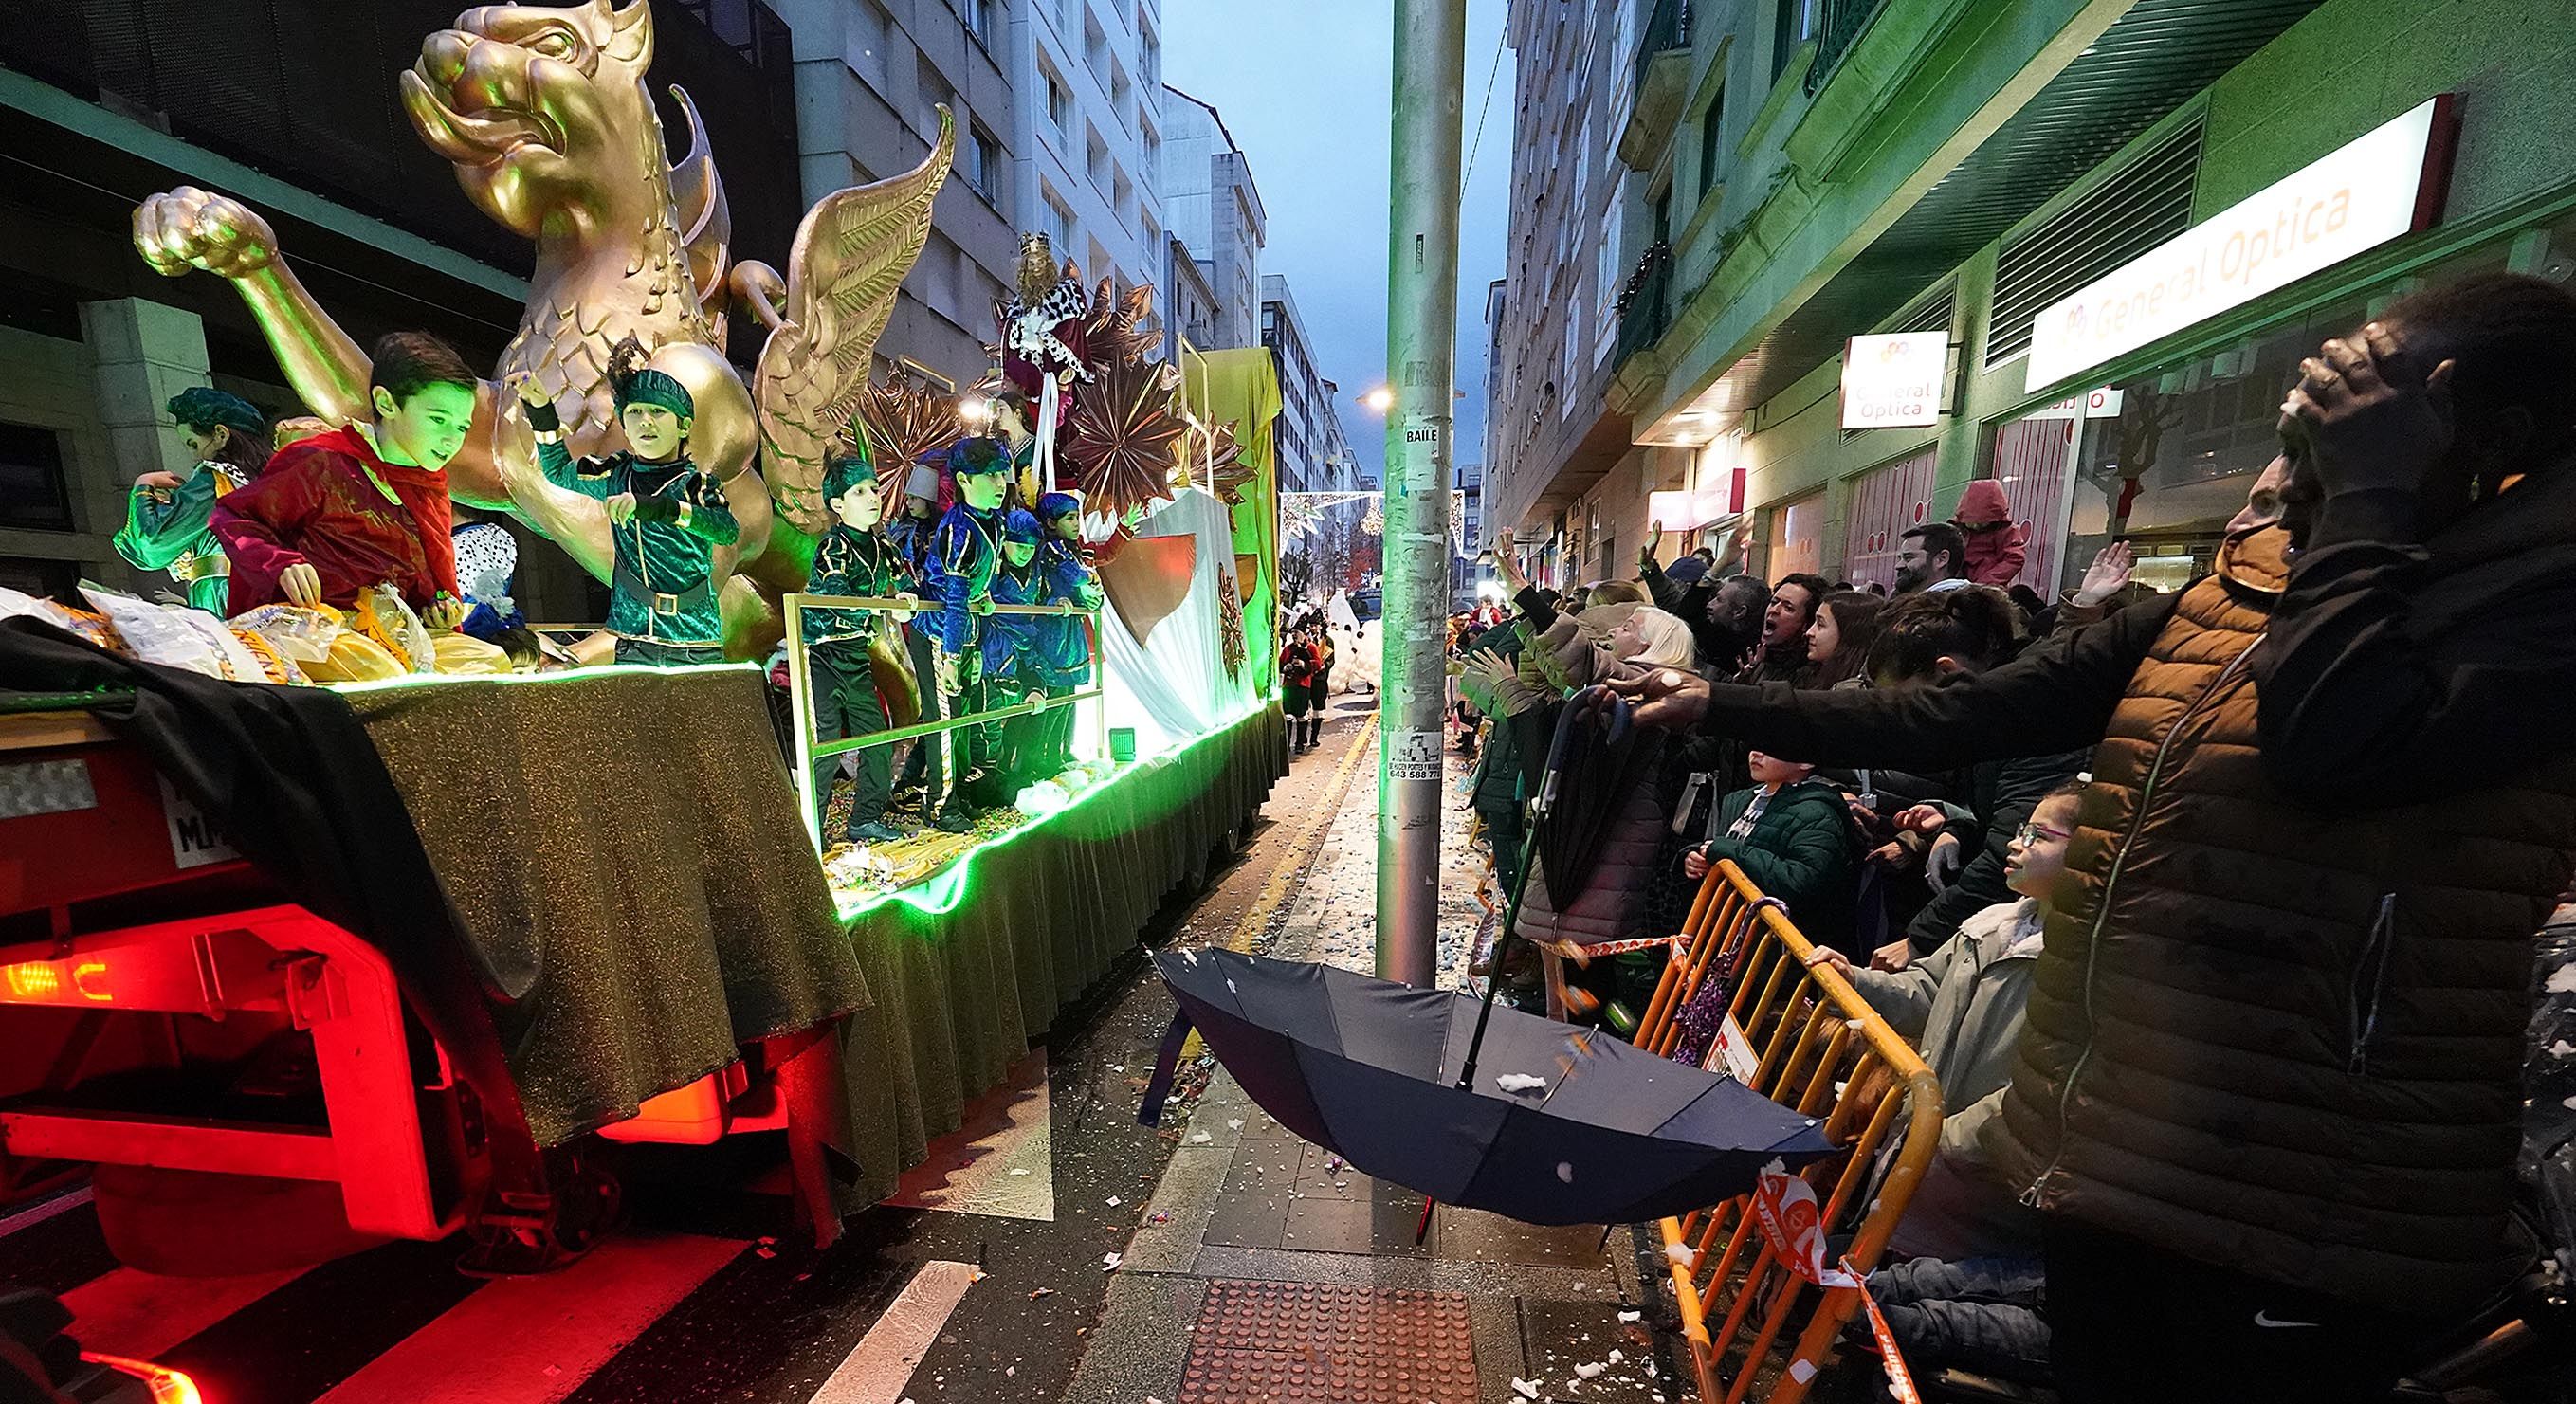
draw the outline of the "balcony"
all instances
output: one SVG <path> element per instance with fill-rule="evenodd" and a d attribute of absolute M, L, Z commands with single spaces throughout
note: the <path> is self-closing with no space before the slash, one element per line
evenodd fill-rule
<path fill-rule="evenodd" d="M 1659 241 L 1648 248 L 1626 282 L 1616 305 L 1619 318 L 1618 334 L 1612 361 L 1614 369 L 1638 352 L 1658 344 L 1671 326 L 1672 253 L 1667 243 Z"/>
<path fill-rule="evenodd" d="M 1816 42 L 1816 51 L 1803 82 L 1804 91 L 1811 96 L 1819 91 L 1883 6 L 1885 0 L 1822 0 L 1822 10 Z"/>
<path fill-rule="evenodd" d="M 1678 118 L 1689 88 L 1691 8 L 1687 0 L 1658 0 L 1645 26 L 1636 59 L 1635 99 L 1619 139 L 1618 154 L 1624 163 L 1637 170 L 1649 170 Z"/>

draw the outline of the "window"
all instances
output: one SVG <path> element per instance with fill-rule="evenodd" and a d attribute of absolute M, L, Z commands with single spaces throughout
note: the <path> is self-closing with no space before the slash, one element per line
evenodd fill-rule
<path fill-rule="evenodd" d="M 1724 140 L 1723 133 L 1725 91 L 1722 83 L 1702 115 L 1699 127 L 1698 177 L 1698 198 L 1705 202 L 1717 188 Z"/>
<path fill-rule="evenodd" d="M 921 108 L 926 111 L 937 104 L 946 104 L 954 111 L 962 105 L 957 102 L 953 89 L 927 52 L 917 54 L 917 90 Z"/>
<path fill-rule="evenodd" d="M 1138 53 L 1143 86 L 1149 93 L 1158 91 L 1161 86 L 1160 40 L 1156 34 L 1141 23 L 1142 15 L 1140 10 L 1138 32 Z"/>
<path fill-rule="evenodd" d="M 1111 164 L 1106 143 L 1097 130 L 1090 130 L 1087 137 L 1087 170 L 1094 187 L 1106 198 L 1111 192 Z"/>
<path fill-rule="evenodd" d="M 978 124 L 970 124 L 965 161 L 965 178 L 968 185 L 990 201 L 997 201 L 997 191 L 1003 160 L 997 140 Z"/>
<path fill-rule="evenodd" d="M 1816 36 L 1820 0 L 1777 0 L 1772 66 L 1773 80 L 1778 79 L 1801 46 Z"/>
<path fill-rule="evenodd" d="M 1042 191 L 1044 209 L 1041 232 L 1045 233 L 1059 259 L 1072 254 L 1074 241 L 1074 221 L 1068 206 L 1057 193 L 1050 188 Z"/>
<path fill-rule="evenodd" d="M 961 19 L 969 33 L 989 49 L 993 45 L 995 38 L 993 27 L 996 12 L 1001 0 L 959 0 Z"/>
<path fill-rule="evenodd" d="M 1608 355 L 1617 339 L 1615 306 L 1624 282 L 1621 264 L 1619 210 L 1616 202 L 1603 214 L 1598 242 L 1595 273 L 1596 330 L 1594 356 L 1596 363 Z"/>
<path fill-rule="evenodd" d="M 0 423 L 0 527 L 67 532 L 74 528 L 60 434 L 55 430 L 31 425 Z"/>
<path fill-rule="evenodd" d="M 1161 159 L 1163 143 L 1159 133 L 1149 124 L 1140 124 L 1144 171 L 1158 183 L 1162 177 Z"/>
<path fill-rule="evenodd" d="M 1042 77 L 1045 84 L 1047 109 L 1050 121 L 1060 131 L 1070 134 L 1071 111 L 1071 98 L 1062 80 L 1050 70 L 1042 68 Z"/>

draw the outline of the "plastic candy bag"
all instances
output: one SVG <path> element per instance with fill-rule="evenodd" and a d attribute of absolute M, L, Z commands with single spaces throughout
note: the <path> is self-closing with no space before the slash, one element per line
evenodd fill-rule
<path fill-rule="evenodd" d="M 332 640 L 343 630 L 339 612 L 327 606 L 306 607 L 282 603 L 260 606 L 236 616 L 229 622 L 236 628 L 259 635 L 283 658 L 298 663 L 320 662 L 328 657 Z"/>
<path fill-rule="evenodd" d="M 262 681 L 266 674 L 258 659 L 212 614 L 189 607 L 164 605 L 84 582 L 79 587 L 84 597 L 111 621 L 136 658 L 146 662 L 186 669 L 214 677 L 239 681 Z"/>
<path fill-rule="evenodd" d="M 436 672 L 435 638 L 413 610 L 389 585 L 379 584 L 360 592 L 354 609 L 344 619 L 344 626 L 374 640 L 406 671 L 418 673 Z"/>
<path fill-rule="evenodd" d="M 107 616 L 65 606 L 51 600 L 34 597 L 6 587 L 0 587 L 0 618 L 23 616 L 35 618 L 75 633 L 94 645 L 123 656 L 134 656 Z"/>

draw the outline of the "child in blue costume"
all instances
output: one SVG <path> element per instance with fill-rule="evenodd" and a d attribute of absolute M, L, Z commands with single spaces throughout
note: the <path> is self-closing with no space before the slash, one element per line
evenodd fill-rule
<path fill-rule="evenodd" d="M 1080 542 L 1080 500 L 1069 493 L 1048 493 L 1039 498 L 1037 514 L 1043 531 L 1038 560 L 1041 603 L 1069 603 L 1086 610 L 1099 610 L 1106 600 L 1097 575 L 1083 558 Z M 1052 616 L 1031 620 L 1036 637 L 1033 649 L 1040 683 L 1049 697 L 1062 697 L 1083 689 L 1093 678 L 1087 619 L 1079 616 Z M 1075 718 L 1073 706 L 1051 707 L 1045 714 L 1032 780 L 1051 778 L 1072 763 L 1070 739 Z"/>
<path fill-rule="evenodd" d="M 824 478 L 825 501 L 837 521 L 817 543 L 807 592 L 819 595 L 910 598 L 910 579 L 897 546 L 877 529 L 884 515 L 875 466 L 863 449 L 836 451 L 827 462 Z M 870 659 L 870 645 L 879 630 L 899 625 L 906 616 L 856 608 L 818 608 L 804 615 L 818 742 L 870 735 L 885 729 L 888 720 Z M 892 789 L 892 756 L 887 746 L 873 746 L 857 751 L 858 785 L 846 832 L 848 842 L 868 844 L 898 840 L 903 833 L 884 821 Z M 820 827 L 841 757 L 818 758 L 813 771 L 813 797 Z"/>
<path fill-rule="evenodd" d="M 992 603 L 992 585 L 999 566 L 1004 523 L 1001 505 L 1011 462 L 1006 447 L 990 438 L 966 438 L 950 449 L 948 458 L 958 500 L 940 520 L 929 557 L 932 587 L 941 606 L 932 619 L 937 642 L 935 676 L 952 718 L 986 711 L 986 689 L 982 674 L 983 642 Z M 999 778 L 990 774 L 994 756 L 980 726 L 965 727 L 955 749 L 955 779 L 936 825 L 950 833 L 971 832 L 978 809 L 998 806 L 993 793 Z"/>
<path fill-rule="evenodd" d="M 1038 619 L 1028 615 L 997 614 L 986 622 L 983 664 L 989 705 L 1009 706 L 1043 691 L 1035 653 Z M 1040 532 L 1037 516 L 1023 509 L 1012 509 L 1005 518 L 1001 565 L 994 577 L 991 597 L 996 605 L 1032 605 L 1038 602 L 1041 582 L 1037 566 Z M 998 763 L 997 790 L 1001 797 L 1013 796 L 1028 780 L 1040 718 L 1023 713 L 985 724 L 981 729 Z"/>
<path fill-rule="evenodd" d="M 551 398 L 525 374 L 512 380 L 536 436 L 539 464 L 550 483 L 605 503 L 615 550 L 608 629 L 617 637 L 616 662 L 654 666 L 722 662 L 721 580 L 714 570 L 717 549 L 737 542 L 740 529 L 719 483 L 687 458 L 694 408 L 690 393 L 674 377 L 644 366 L 643 348 L 630 336 L 612 350 L 608 371 L 620 422 L 631 449 L 576 461 L 564 446 Z"/>

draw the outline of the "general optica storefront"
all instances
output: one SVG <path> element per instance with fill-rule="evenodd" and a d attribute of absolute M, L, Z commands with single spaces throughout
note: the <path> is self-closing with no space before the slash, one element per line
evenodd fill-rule
<path fill-rule="evenodd" d="M 2511 270 L 2564 280 L 2576 264 L 2576 190 L 2564 178 L 2524 199 L 2464 221 L 2439 221 L 2452 152 L 2449 99 L 2428 99 L 2390 123 L 2091 285 L 2091 311 L 2172 294 L 2171 265 L 2244 268 L 2266 251 L 2264 240 L 2287 221 L 2326 232 L 2339 212 L 2358 203 L 2414 204 L 2415 225 L 2231 305 L 2221 289 L 2217 309 L 2137 347 L 2094 363 L 2086 350 L 2057 353 L 2044 329 L 2083 294 L 2041 313 L 2024 384 L 2051 399 L 2032 411 L 1990 420 L 1984 474 L 1998 478 L 2035 531 L 2025 579 L 2046 594 L 2076 584 L 2096 550 L 2114 538 L 2130 540 L 2140 556 L 2138 579 L 2158 590 L 2174 590 L 2206 571 L 2227 525 L 2278 448 L 2278 406 L 2299 365 L 2323 340 L 2352 330 L 2408 291 L 2482 271 Z M 2368 158 L 2360 171 L 2332 169 L 2345 152 Z M 2297 268 L 2297 246 L 2280 256 Z"/>

